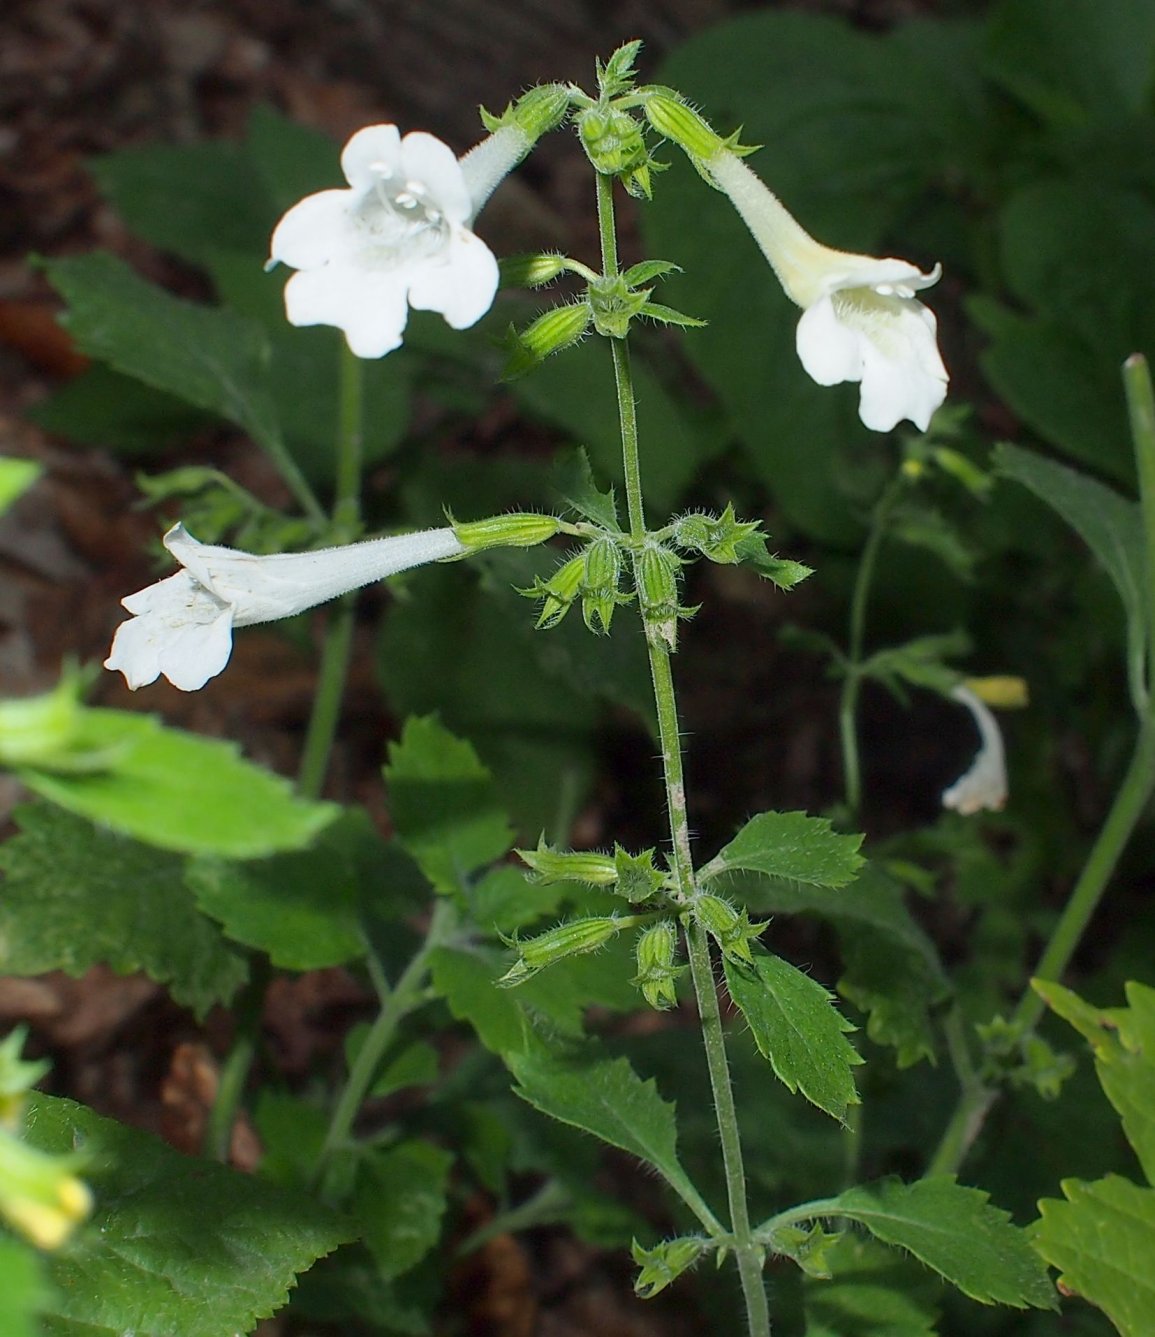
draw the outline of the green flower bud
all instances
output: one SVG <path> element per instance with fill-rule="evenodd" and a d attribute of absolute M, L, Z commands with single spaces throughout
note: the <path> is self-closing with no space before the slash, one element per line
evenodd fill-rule
<path fill-rule="evenodd" d="M 520 332 L 510 328 L 505 341 L 509 356 L 502 374 L 505 379 L 516 379 L 552 355 L 577 342 L 584 336 L 594 316 L 589 303 L 584 300 L 556 307 L 545 312 Z"/>
<path fill-rule="evenodd" d="M 673 552 L 655 543 L 649 543 L 642 550 L 636 569 L 639 595 L 647 623 L 647 634 L 655 636 L 660 643 L 672 652 L 676 646 L 677 621 L 680 613 L 678 583 L 678 577 L 681 561 Z"/>
<path fill-rule="evenodd" d="M 533 872 L 535 882 L 545 885 L 565 881 L 575 881 L 593 885 L 610 885 L 618 879 L 618 873 L 615 858 L 596 852 L 555 851 L 545 843 L 543 838 L 535 850 L 514 850 Z"/>
<path fill-rule="evenodd" d="M 641 1270 L 634 1284 L 635 1291 L 642 1299 L 649 1299 L 656 1295 L 696 1262 L 706 1248 L 706 1241 L 691 1237 L 682 1237 L 661 1242 L 650 1250 L 640 1246 L 635 1239 L 632 1244 L 632 1258 Z"/>
<path fill-rule="evenodd" d="M 503 258 L 499 263 L 502 287 L 536 287 L 543 286 L 555 280 L 570 268 L 567 258 L 557 253 L 538 253 Z"/>
<path fill-rule="evenodd" d="M 689 106 L 672 94 L 657 92 L 648 97 L 644 105 L 645 115 L 657 133 L 677 144 L 692 157 L 706 162 L 727 147 L 726 142 L 714 132 L 704 119 Z"/>
<path fill-rule="evenodd" d="M 579 554 L 563 564 L 548 581 L 537 579 L 531 588 L 518 591 L 527 597 L 543 599 L 543 605 L 536 624 L 538 629 L 548 629 L 556 625 L 563 619 L 578 596 L 583 584 L 585 563 L 584 554 Z"/>
<path fill-rule="evenodd" d="M 523 941 L 510 941 L 509 945 L 516 947 L 520 957 L 509 970 L 496 981 L 501 987 L 514 987 L 543 969 L 569 956 L 592 952 L 604 945 L 624 929 L 633 927 L 638 921 L 636 917 L 612 917 L 590 918 L 566 923 L 533 938 Z"/>
<path fill-rule="evenodd" d="M 642 312 L 651 294 L 651 289 L 632 291 L 621 276 L 614 276 L 589 284 L 589 301 L 594 325 L 597 332 L 605 337 L 624 339 L 628 333 L 630 322 Z"/>
<path fill-rule="evenodd" d="M 617 543 L 608 536 L 594 539 L 585 550 L 585 568 L 582 599 L 584 620 L 590 631 L 608 633 L 615 608 L 621 603 L 627 602 L 630 596 L 621 594 L 618 589 L 622 565 L 621 551 Z"/>
<path fill-rule="evenodd" d="M 635 857 L 619 845 L 615 849 L 615 864 L 617 879 L 615 892 L 633 903 L 639 903 L 653 899 L 667 884 L 667 877 L 654 866 L 654 849 L 646 849 Z"/>
<path fill-rule="evenodd" d="M 453 528 L 459 542 L 472 551 L 480 551 L 488 548 L 504 546 L 525 548 L 538 545 L 558 533 L 561 523 L 556 517 L 534 513 L 511 513 L 472 522 L 454 523 Z"/>
<path fill-rule="evenodd" d="M 506 108 L 500 116 L 495 116 L 484 108 L 480 109 L 482 123 L 491 134 L 505 127 L 514 127 L 521 131 L 530 141 L 534 141 L 558 126 L 567 114 L 571 93 L 566 85 L 554 83 L 536 86 Z"/>
<path fill-rule="evenodd" d="M 602 104 L 579 113 L 577 120 L 579 137 L 594 168 L 602 175 L 617 175 L 635 170 L 644 165 L 648 156 L 641 127 L 631 114 Z"/>
<path fill-rule="evenodd" d="M 637 974 L 633 981 L 641 990 L 647 1003 L 657 1010 L 665 1010 L 677 1005 L 675 981 L 686 968 L 675 964 L 678 936 L 674 923 L 669 920 L 662 920 L 645 929 L 638 937 L 636 947 Z"/>
<path fill-rule="evenodd" d="M 693 902 L 693 912 L 696 919 L 715 939 L 727 960 L 738 964 L 754 965 L 749 942 L 760 935 L 763 926 L 751 925 L 745 910 L 738 911 L 728 902 L 719 897 L 708 894 L 701 894 Z"/>
<path fill-rule="evenodd" d="M 693 513 L 682 517 L 675 523 L 674 542 L 680 547 L 699 552 L 711 560 L 720 563 L 735 564 L 742 560 L 741 546 L 759 530 L 760 522 L 737 522 L 732 504 L 728 504 L 721 517 L 700 513 Z"/>

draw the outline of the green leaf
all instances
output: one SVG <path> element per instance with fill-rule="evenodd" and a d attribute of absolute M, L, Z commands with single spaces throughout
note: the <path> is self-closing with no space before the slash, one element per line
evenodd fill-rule
<path fill-rule="evenodd" d="M 770 1062 L 774 1072 L 792 1093 L 799 1090 L 807 1099 L 843 1123 L 848 1106 L 860 1104 L 851 1069 L 863 1061 L 844 1036 L 855 1029 L 834 1007 L 833 995 L 814 979 L 754 944 L 752 970 L 725 960 L 726 983 L 732 999 L 745 1017 L 760 1053 Z"/>
<path fill-rule="evenodd" d="M 148 843 L 170 850 L 247 858 L 303 847 L 336 815 L 335 805 L 297 799 L 289 782 L 241 758 L 236 744 L 204 738 L 162 726 L 157 719 L 126 711 L 96 709 L 84 711 L 76 748 L 105 751 L 108 769 L 75 775 L 25 767 L 16 772 L 25 785 L 62 807 Z"/>
<path fill-rule="evenodd" d="M 1032 985 L 1052 1009 L 1070 1023 L 1090 1042 L 1095 1054 L 1095 1070 L 1105 1094 L 1122 1119 L 1125 1136 L 1137 1155 L 1149 1184 L 1155 1185 L 1155 989 L 1132 980 L 1125 985 L 1128 1008 L 1098 1009 L 1086 1003 L 1073 993 L 1054 982 L 1037 980 Z"/>
<path fill-rule="evenodd" d="M 72 442 L 106 449 L 128 456 L 156 454 L 199 431 L 214 420 L 211 416 L 179 399 L 96 362 L 77 377 L 69 381 L 28 411 L 29 418 L 47 431 L 64 437 Z"/>
<path fill-rule="evenodd" d="M 371 1153 L 359 1167 L 352 1207 L 362 1226 L 364 1242 L 375 1257 L 384 1277 L 391 1280 L 410 1270 L 437 1244 L 447 1203 L 448 1177 L 454 1162 L 453 1153 L 424 1141 L 412 1140 L 383 1151 Z"/>
<path fill-rule="evenodd" d="M 494 1053 L 509 1054 L 524 1048 L 531 1041 L 531 1029 L 525 1012 L 514 992 L 497 988 L 496 981 L 508 964 L 503 954 L 477 947 L 469 949 L 448 947 L 435 949 L 430 956 L 430 968 L 433 987 L 445 1000 L 453 1016 L 470 1024 L 485 1047 Z"/>
<path fill-rule="evenodd" d="M 407 908 L 409 863 L 402 854 L 381 841 L 364 811 L 350 808 L 320 833 L 313 847 L 242 864 L 204 857 L 191 862 L 185 878 L 203 912 L 220 921 L 229 938 L 268 953 L 274 966 L 292 970 L 308 970 L 343 964 L 364 955 L 365 944 L 361 926 L 361 908 L 372 904 L 377 914 L 400 899 L 402 911 Z M 404 893 L 399 899 L 394 890 L 394 878 Z"/>
<path fill-rule="evenodd" d="M 273 208 L 254 176 L 252 161 L 243 147 L 218 140 L 174 146 L 157 144 L 139 146 L 95 158 L 90 164 L 101 190 L 131 230 L 155 245 L 193 263 L 202 265 L 217 251 L 249 252 L 258 266 L 267 254 Z"/>
<path fill-rule="evenodd" d="M 31 460 L 0 456 L 0 515 L 40 477 L 43 471 L 40 465 Z"/>
<path fill-rule="evenodd" d="M 1061 1182 L 1067 1202 L 1049 1199 L 1040 1200 L 1041 1221 L 1035 1226 L 1034 1241 L 1041 1255 L 1061 1272 L 1059 1283 L 1064 1293 L 1076 1293 L 1104 1311 L 1123 1337 L 1148 1337 L 1155 1329 L 1155 1279 L 1151 1265 L 1155 1250 L 1155 1190 L 1138 1187 L 1120 1176 L 1112 1175 L 1091 1183 L 1072 1179 Z"/>
<path fill-rule="evenodd" d="M 806 1337 L 905 1337 L 934 1337 L 936 1330 L 935 1282 L 925 1270 L 872 1241 L 846 1233 L 822 1254 L 831 1274 L 830 1280 L 807 1279 L 804 1284 Z"/>
<path fill-rule="evenodd" d="M 607 1060 L 581 1054 L 563 1057 L 546 1053 L 539 1049 L 504 1056 L 517 1081 L 516 1094 L 545 1114 L 583 1130 L 651 1165 L 692 1208 L 701 1200 L 677 1159 L 675 1106 L 662 1100 L 653 1081 L 642 1081 L 625 1059 Z"/>
<path fill-rule="evenodd" d="M 1094 116 L 1109 117 L 1146 107 L 1152 87 L 1152 70 L 1155 66 L 1155 12 L 1145 0 L 1066 0 L 1058 7 L 1048 0 L 1000 0 L 990 19 L 984 65 L 988 74 L 1040 116 L 1060 128 L 1075 126 Z"/>
<path fill-rule="evenodd" d="M 260 104 L 254 108 L 248 124 L 246 145 L 251 162 L 268 193 L 275 211 L 284 211 L 305 196 L 329 187 L 346 188 L 347 184 L 340 169 L 339 148 L 327 135 L 284 116 L 268 105 Z M 263 244 L 267 250 L 267 238 L 262 238 Z"/>
<path fill-rule="evenodd" d="M 470 873 L 506 854 L 514 840 L 489 770 L 482 764 L 471 744 L 453 735 L 432 716 L 407 720 L 400 741 L 390 747 L 385 775 L 389 790 L 390 810 L 399 843 L 412 855 L 436 889 L 443 893 L 458 892 Z"/>
<path fill-rule="evenodd" d="M 583 517 L 609 531 L 616 531 L 619 526 L 613 489 L 603 492 L 598 490 L 594 481 L 588 455 L 583 448 L 560 455 L 555 471 L 554 486 L 561 499 Z"/>
<path fill-rule="evenodd" d="M 0 1237 L 0 1331 L 7 1337 L 40 1337 L 40 1329 L 36 1319 L 49 1302 L 50 1292 L 45 1279 L 43 1259 L 29 1246 L 14 1238 Z"/>
<path fill-rule="evenodd" d="M 1057 1308 L 1056 1297 L 1043 1265 L 1028 1243 L 1026 1233 L 1011 1224 L 1009 1215 L 989 1204 L 987 1193 L 956 1184 L 954 1176 L 934 1176 L 908 1185 L 892 1178 L 873 1185 L 851 1188 L 824 1205 L 828 1211 L 861 1223 L 880 1241 L 907 1250 L 967 1295 L 984 1304 L 1000 1303 L 1014 1307 Z"/>
<path fill-rule="evenodd" d="M 121 261 L 109 255 L 95 254 L 43 262 L 49 280 L 69 305 L 64 322 L 83 351 L 128 375 L 238 424 L 262 444 L 281 448 L 281 432 L 267 384 L 268 347 L 260 326 L 229 311 L 196 304 L 175 297 L 139 277 Z"/>
<path fill-rule="evenodd" d="M 43 1329 L 51 1337 L 178 1337 L 221 1337 L 225 1333 L 245 1332 L 284 1303 L 295 1275 L 351 1237 L 347 1222 L 309 1199 L 207 1161 L 181 1156 L 152 1136 L 100 1117 L 70 1101 L 34 1094 L 28 1118 L 28 1141 L 42 1150 L 60 1154 L 82 1148 L 86 1159 L 85 1178 L 95 1193 L 96 1209 L 70 1246 L 48 1259 L 48 1274 L 55 1291 Z"/>
<path fill-rule="evenodd" d="M 1114 583 L 1125 610 L 1132 655 L 1141 651 L 1146 615 L 1143 530 L 1138 505 L 1098 481 L 1064 465 L 1004 442 L 996 449 L 995 460 L 999 472 L 1023 484 L 1061 516 L 1079 534 Z"/>
<path fill-rule="evenodd" d="M 215 925 L 199 912 L 183 881 L 183 862 L 179 857 L 94 826 L 82 818 L 43 803 L 18 807 L 14 816 L 20 831 L 0 849 L 0 975 L 34 975 L 58 969 L 77 977 L 99 962 L 122 974 L 140 970 L 167 986 L 175 999 L 202 1015 L 215 1003 L 228 1001 L 248 976 L 244 959 L 231 948 Z"/>
<path fill-rule="evenodd" d="M 810 886 L 841 888 L 853 881 L 865 861 L 859 852 L 863 836 L 835 834 L 829 819 L 812 817 L 800 812 L 765 812 L 751 819 L 702 871 L 703 881 L 725 872 L 743 870 L 796 881 Z"/>

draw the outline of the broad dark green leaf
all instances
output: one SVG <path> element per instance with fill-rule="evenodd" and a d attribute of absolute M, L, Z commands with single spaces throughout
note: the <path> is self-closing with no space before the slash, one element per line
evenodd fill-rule
<path fill-rule="evenodd" d="M 49 1301 L 50 1292 L 46 1282 L 43 1260 L 32 1247 L 14 1238 L 0 1237 L 0 1331 L 7 1337 L 41 1337 L 37 1318 Z"/>
<path fill-rule="evenodd" d="M 1111 1175 L 1092 1183 L 1069 1178 L 1061 1186 L 1067 1201 L 1044 1199 L 1039 1204 L 1041 1219 L 1034 1228 L 1033 1242 L 1046 1261 L 1061 1271 L 1060 1284 L 1064 1292 L 1078 1294 L 1104 1311 L 1123 1337 L 1146 1337 L 1155 1331 L 1155 1279 L 1152 1272 L 1152 1259 L 1155 1255 L 1155 1189 L 1138 1187 L 1120 1176 Z"/>
<path fill-rule="evenodd" d="M 28 787 L 62 807 L 148 843 L 176 851 L 248 858 L 305 846 L 338 813 L 335 805 L 298 799 L 288 781 L 243 759 L 234 743 L 205 738 L 162 726 L 159 720 L 135 712 L 96 709 L 84 711 L 76 746 L 106 753 L 107 769 L 79 774 L 22 768 L 17 774 Z"/>
<path fill-rule="evenodd" d="M 215 924 L 199 912 L 183 881 L 182 858 L 116 834 L 47 803 L 20 807 L 14 815 L 20 831 L 0 849 L 0 975 L 33 975 L 60 969 L 76 977 L 100 962 L 123 974 L 140 970 L 167 986 L 175 999 L 203 1015 L 214 1003 L 228 1001 L 248 976 L 244 959 L 230 947 Z"/>
<path fill-rule="evenodd" d="M 320 833 L 312 848 L 239 863 L 204 857 L 191 861 L 185 878 L 201 909 L 220 922 L 230 939 L 268 953 L 274 966 L 294 970 L 309 970 L 346 963 L 365 954 L 365 943 L 361 925 L 361 909 L 372 903 L 377 914 L 388 910 L 392 890 L 390 872 L 399 872 L 406 890 L 409 861 L 381 840 L 364 811 L 350 808 Z"/>
<path fill-rule="evenodd" d="M 677 1158 L 676 1144 L 677 1132 L 674 1106 L 661 1098 L 653 1081 L 642 1081 L 625 1059 L 607 1060 L 587 1056 L 559 1057 L 538 1049 L 504 1056 L 519 1085 L 514 1092 L 540 1111 L 587 1132 L 651 1165 L 688 1204 L 699 1199 Z"/>
<path fill-rule="evenodd" d="M 514 838 L 492 777 L 469 742 L 455 736 L 433 717 L 411 718 L 404 727 L 400 741 L 391 746 L 385 771 L 391 815 L 399 843 L 409 852 L 439 892 L 458 893 L 471 872 L 505 855 Z"/>
<path fill-rule="evenodd" d="M 833 995 L 808 975 L 755 945 L 753 970 L 725 961 L 726 983 L 732 999 L 745 1018 L 759 1050 L 770 1063 L 778 1077 L 792 1092 L 800 1090 L 807 1099 L 843 1123 L 848 1106 L 859 1104 L 851 1069 L 863 1061 L 845 1037 L 854 1027 L 835 1008 Z"/>
<path fill-rule="evenodd" d="M 852 882 L 865 862 L 859 851 L 863 836 L 835 834 L 829 819 L 812 817 L 800 812 L 765 812 L 751 819 L 703 870 L 703 878 L 710 878 L 729 871 L 747 871 L 790 880 L 809 886 L 841 888 Z"/>
<path fill-rule="evenodd" d="M 1144 0 L 1065 0 L 1058 6 L 1048 0 L 1002 0 L 994 7 L 989 23 L 984 64 L 987 72 L 1038 115 L 1058 128 L 1074 127 L 1095 116 L 1109 117 L 1143 108 L 1151 92 L 1155 62 L 1155 10 Z"/>
<path fill-rule="evenodd" d="M 1018 1308 L 1056 1308 L 1058 1302 L 1042 1261 L 1031 1248 L 1025 1232 L 1012 1225 L 1008 1214 L 990 1205 L 987 1193 L 957 1184 L 953 1176 L 935 1176 L 908 1185 L 894 1179 L 847 1190 L 828 1204 L 828 1214 L 838 1214 L 860 1223 L 882 1242 L 907 1250 L 971 1298 L 986 1304 L 998 1303 Z"/>
<path fill-rule="evenodd" d="M 72 1102 L 34 1094 L 28 1118 L 28 1141 L 51 1153 L 73 1153 L 79 1146 L 87 1159 L 85 1177 L 96 1197 L 95 1211 L 69 1247 L 48 1259 L 48 1273 L 55 1292 L 42 1327 L 48 1337 L 201 1337 L 245 1332 L 284 1304 L 295 1275 L 351 1237 L 349 1223 L 309 1199 L 207 1161 L 182 1156 L 152 1136 L 100 1117 Z"/>
<path fill-rule="evenodd" d="M 363 1240 L 377 1261 L 383 1276 L 390 1280 L 410 1270 L 437 1244 L 447 1203 L 447 1183 L 454 1160 L 453 1153 L 423 1141 L 412 1140 L 369 1155 L 358 1168 L 358 1179 L 351 1206 L 362 1226 Z"/>
<path fill-rule="evenodd" d="M 278 214 L 308 194 L 329 188 L 346 188 L 348 184 L 340 170 L 340 147 L 330 138 L 317 130 L 294 121 L 262 103 L 254 109 L 247 128 L 246 147 L 253 168 L 269 194 L 274 210 Z"/>
<path fill-rule="evenodd" d="M 177 298 L 139 277 L 120 260 L 103 253 L 43 262 L 50 281 L 69 306 L 64 322 L 82 350 L 119 371 L 240 425 L 259 442 L 275 449 L 281 446 L 281 431 L 267 383 L 268 347 L 260 326 L 227 310 L 211 308 Z"/>

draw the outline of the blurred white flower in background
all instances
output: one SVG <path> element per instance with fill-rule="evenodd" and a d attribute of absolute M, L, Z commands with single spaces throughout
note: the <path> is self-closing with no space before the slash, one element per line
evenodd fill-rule
<path fill-rule="evenodd" d="M 980 749 L 971 768 L 942 794 L 942 806 L 958 811 L 962 815 L 972 815 L 983 810 L 1002 810 L 1009 794 L 1004 745 L 1000 727 L 992 712 L 976 692 L 964 684 L 958 684 L 950 693 L 951 697 L 970 710 L 979 731 L 981 742 Z"/>
<path fill-rule="evenodd" d="M 117 629 L 105 667 L 122 672 L 131 690 L 150 684 L 163 674 L 174 686 L 185 691 L 197 690 L 223 670 L 231 654 L 233 628 L 285 618 L 390 575 L 435 560 L 462 555 L 466 551 L 451 528 L 434 529 L 314 551 L 260 556 L 233 549 L 200 543 L 178 523 L 164 536 L 164 544 L 185 569 L 121 601 L 133 617 Z"/>

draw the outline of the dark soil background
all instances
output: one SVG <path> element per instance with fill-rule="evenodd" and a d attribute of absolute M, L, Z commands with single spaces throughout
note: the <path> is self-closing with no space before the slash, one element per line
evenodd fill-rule
<path fill-rule="evenodd" d="M 645 39 L 644 74 L 679 40 L 749 5 L 727 0 L 291 0 L 191 3 L 179 0 L 6 0 L 0 11 L 0 453 L 40 460 L 47 474 L 0 523 L 0 696 L 22 696 L 52 687 L 66 658 L 99 663 L 121 614 L 118 599 L 154 578 L 144 553 L 156 519 L 137 510 L 131 465 L 99 451 L 72 449 L 25 422 L 22 412 L 84 366 L 55 320 L 56 300 L 28 262 L 30 252 L 54 256 L 103 248 L 121 254 L 150 276 L 187 292 L 197 279 L 131 238 L 100 198 L 85 165 L 90 156 L 131 145 L 239 135 L 253 106 L 264 101 L 341 142 L 364 124 L 382 121 L 434 131 L 461 152 L 480 137 L 476 105 L 500 109 L 523 88 L 545 79 L 593 83 L 593 59 L 633 36 Z M 224 1015 L 200 1029 L 149 980 L 97 970 L 82 978 L 0 979 L 0 1030 L 25 1021 L 54 1063 L 53 1088 L 127 1122 L 156 1130 L 184 1150 L 197 1148 L 230 1028 Z M 501 1237 L 476 1256 L 453 1283 L 459 1330 L 508 1335 L 701 1331 L 695 1318 L 635 1301 L 625 1260 L 600 1258 L 559 1230 L 525 1242 Z M 102 704 L 162 710 L 170 724 L 237 739 L 253 759 L 292 774 L 313 685 L 312 665 L 273 633 L 250 631 L 239 642 L 228 674 L 214 693 L 186 695 L 161 686 L 130 697 L 117 677 L 102 675 L 93 697 Z M 587 170 L 574 143 L 555 135 L 486 213 L 486 234 L 497 253 L 508 251 L 526 213 L 579 255 L 593 248 Z M 274 982 L 265 1010 L 269 1051 L 285 1078 L 303 1074 L 335 1046 L 367 999 L 355 980 L 339 970 Z M 829 695 L 802 679 L 791 712 L 793 740 L 785 760 L 798 805 L 815 804 L 835 763 Z M 708 762 L 711 741 L 730 726 L 729 694 L 749 682 L 743 666 L 721 664 L 698 700 L 686 702 L 704 748 L 700 816 L 733 808 L 726 789 L 752 779 Z M 959 9 L 933 0 L 817 0 L 792 6 L 838 14 L 877 29 L 911 14 Z M 271 501 L 279 486 L 248 442 L 223 432 L 209 444 L 214 460 Z M 379 748 L 343 757 L 338 797 L 365 799 L 378 780 Z M 608 755 L 608 793 L 631 791 L 645 756 Z M 368 659 L 354 667 L 351 690 L 379 715 Z M 254 1134 L 241 1125 L 233 1145 L 236 1164 L 253 1165 L 260 1154 Z M 0 776 L 0 823 L 22 797 L 17 784 Z M 593 812 L 584 819 L 594 831 L 613 826 L 614 814 Z"/>

